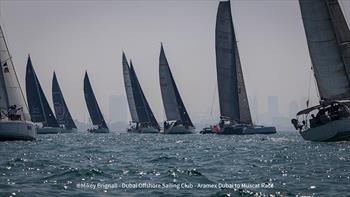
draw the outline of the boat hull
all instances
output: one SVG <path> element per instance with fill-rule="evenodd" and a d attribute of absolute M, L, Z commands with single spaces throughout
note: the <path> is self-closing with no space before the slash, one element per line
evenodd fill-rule
<path fill-rule="evenodd" d="M 192 134 L 194 133 L 194 129 L 195 128 L 191 127 L 186 128 L 186 127 L 182 125 L 177 125 L 179 126 L 174 126 L 164 130 L 163 134 Z"/>
<path fill-rule="evenodd" d="M 151 127 L 146 127 L 148 128 L 138 128 L 140 129 L 133 128 L 129 128 L 127 131 L 127 132 L 132 133 L 159 133 L 159 130 L 155 128 Z"/>
<path fill-rule="evenodd" d="M 25 121 L 10 121 L 2 120 L 4 121 L 0 121 L 0 141 L 17 140 L 34 140 L 36 139 L 36 135 L 37 133 L 35 125 L 31 122 Z"/>
<path fill-rule="evenodd" d="M 247 127 L 243 132 L 243 134 L 249 135 L 250 134 L 275 134 L 276 132 L 276 128 L 274 127 Z"/>
<path fill-rule="evenodd" d="M 302 131 L 300 131 L 301 136 L 306 140 L 311 141 L 321 142 L 334 141 L 350 141 L 350 119 L 343 119 L 341 120 L 335 120 L 323 125 L 314 128 L 310 128 L 306 130 Z"/>
<path fill-rule="evenodd" d="M 37 134 L 57 134 L 62 132 L 62 128 L 56 127 L 40 127 L 42 128 L 37 128 Z"/>
<path fill-rule="evenodd" d="M 109 129 L 105 128 L 93 128 L 95 129 L 90 129 L 89 132 L 92 133 L 109 133 Z"/>
<path fill-rule="evenodd" d="M 264 127 L 260 126 L 258 127 L 254 126 L 242 125 L 236 125 L 232 126 L 228 126 L 226 127 L 221 131 L 216 134 L 227 135 L 245 135 L 262 134 L 275 134 L 276 132 L 276 128 L 274 127 Z"/>
<path fill-rule="evenodd" d="M 76 128 L 68 129 L 64 129 L 66 128 L 62 129 L 61 133 L 73 133 L 77 132 L 77 129 Z"/>
<path fill-rule="evenodd" d="M 200 132 L 200 134 L 216 134 L 212 131 L 214 130 L 210 127 L 207 127 L 203 128 Z"/>
<path fill-rule="evenodd" d="M 217 133 L 217 134 L 224 135 L 242 135 L 244 130 L 245 130 L 246 126 L 240 125 L 235 125 L 231 126 L 227 126 L 223 128 L 218 132 Z"/>

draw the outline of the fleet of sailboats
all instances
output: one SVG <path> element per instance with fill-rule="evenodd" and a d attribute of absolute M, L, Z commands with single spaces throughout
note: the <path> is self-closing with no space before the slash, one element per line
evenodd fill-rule
<path fill-rule="evenodd" d="M 303 110 L 297 113 L 297 119 L 292 119 L 292 123 L 305 140 L 316 141 L 333 141 L 350 140 L 350 31 L 338 0 L 299 0 L 300 8 L 314 73 L 320 97 L 320 104 Z M 77 129 L 62 93 L 55 72 L 53 73 L 52 88 L 52 96 L 55 115 L 51 109 L 34 69 L 30 56 L 27 61 L 25 81 L 28 106 L 26 104 L 5 39 L 1 25 L 0 27 L 0 140 L 35 140 L 37 134 L 52 134 L 73 132 Z M 231 134 L 241 135 L 248 134 L 275 134 L 277 128 L 255 125 L 251 116 L 247 94 L 232 17 L 230 1 L 220 1 L 218 6 L 215 31 L 215 49 L 218 90 L 220 109 L 220 120 L 219 124 L 203 129 L 200 133 Z M 161 127 L 154 115 L 143 91 L 132 61 L 128 61 L 124 52 L 122 54 L 122 65 L 125 89 L 132 121 L 126 132 L 133 133 L 193 134 L 195 129 L 179 92 L 165 54 L 163 44 L 161 44 L 159 59 L 159 77 L 161 96 L 166 118 Z M 93 127 L 87 130 L 92 133 L 109 133 L 109 129 L 104 118 L 91 85 L 87 72 L 85 72 L 84 83 L 84 97 Z"/>
<path fill-rule="evenodd" d="M 350 140 L 350 60 L 350 31 L 338 1 L 336 0 L 319 0 L 313 1 L 303 0 L 299 0 L 302 17 L 310 55 L 320 97 L 320 104 L 303 110 L 297 113 L 298 119 L 293 119 L 292 122 L 296 129 L 300 131 L 301 136 L 306 140 L 313 141 L 335 141 Z"/>

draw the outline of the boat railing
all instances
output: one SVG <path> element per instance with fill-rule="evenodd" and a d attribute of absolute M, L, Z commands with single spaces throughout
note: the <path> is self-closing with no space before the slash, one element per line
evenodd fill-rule
<path fill-rule="evenodd" d="M 296 129 L 302 131 L 320 126 L 336 120 L 342 119 L 346 119 L 350 118 L 350 109 L 347 103 L 331 103 L 331 104 L 325 105 L 321 105 L 313 107 L 308 110 L 304 110 L 303 109 L 304 113 L 299 112 L 296 119 L 292 119 L 292 123 Z"/>
<path fill-rule="evenodd" d="M 0 110 L 0 119 L 5 119 L 15 121 L 25 121 L 25 115 L 23 109 L 23 107 L 21 107 L 15 110 L 18 110 L 13 114 L 10 115 L 8 111 L 9 110 L 1 109 Z"/>

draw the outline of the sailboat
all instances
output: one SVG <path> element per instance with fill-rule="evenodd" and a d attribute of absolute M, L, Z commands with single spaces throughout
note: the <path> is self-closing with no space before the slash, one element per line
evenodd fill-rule
<path fill-rule="evenodd" d="M 159 70 L 160 84 L 163 103 L 167 120 L 164 123 L 164 127 L 163 134 L 192 134 L 195 128 L 188 114 L 180 95 L 176 85 L 168 63 L 164 50 L 162 43 L 161 46 L 159 61 Z"/>
<path fill-rule="evenodd" d="M 52 96 L 56 118 L 58 122 L 58 123 L 62 129 L 62 133 L 70 133 L 78 130 L 77 129 L 77 128 L 68 109 L 58 82 L 55 72 L 53 73 L 52 88 Z"/>
<path fill-rule="evenodd" d="M 212 127 L 208 130 L 207 128 L 200 132 L 203 133 L 234 134 L 269 134 L 276 133 L 275 127 L 267 127 L 255 125 L 253 124 L 250 112 L 248 100 L 241 65 L 234 28 L 232 18 L 230 1 L 222 1 L 219 3 L 216 21 L 215 40 L 217 74 L 220 110 L 221 115 L 219 124 Z"/>
<path fill-rule="evenodd" d="M 339 141 L 350 140 L 350 63 L 350 31 L 340 6 L 338 0 L 316 0 L 312 1 L 306 0 L 299 0 L 300 7 L 310 56 L 320 98 L 320 104 L 303 110 L 297 113 L 297 119 L 292 119 L 292 123 L 304 139 L 310 141 Z"/>
<path fill-rule="evenodd" d="M 26 91 L 29 110 L 31 118 L 34 123 L 38 123 L 37 134 L 56 134 L 61 132 L 63 128 L 60 128 L 58 123 L 51 109 L 45 96 L 36 74 L 32 64 L 30 56 L 28 56 L 26 72 Z"/>
<path fill-rule="evenodd" d="M 11 56 L 10 55 L 3 31 L 0 25 L 0 64 L 1 68 L 0 75 L 0 141 L 9 140 L 36 140 L 36 128 L 33 122 L 31 122 L 31 118 L 25 101 L 24 96 L 17 77 Z"/>
<path fill-rule="evenodd" d="M 159 133 L 160 129 L 159 125 L 153 114 L 153 113 L 147 101 L 139 82 L 131 60 L 130 61 L 130 68 L 128 63 L 124 52 L 123 51 L 122 58 L 123 72 L 125 89 L 126 91 L 129 108 L 131 115 L 132 121 L 127 131 L 133 133 Z"/>
<path fill-rule="evenodd" d="M 84 83 L 84 95 L 86 103 L 90 116 L 92 122 L 95 127 L 92 128 L 88 130 L 89 132 L 96 133 L 109 133 L 109 130 L 99 107 L 94 93 L 88 76 L 87 72 L 85 72 Z"/>

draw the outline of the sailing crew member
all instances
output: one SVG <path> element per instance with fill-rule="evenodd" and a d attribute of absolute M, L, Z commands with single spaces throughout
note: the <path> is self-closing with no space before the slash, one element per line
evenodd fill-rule
<path fill-rule="evenodd" d="M 164 129 L 167 129 L 169 125 L 168 124 L 165 120 L 164 122 Z"/>
<path fill-rule="evenodd" d="M 8 113 L 8 118 L 11 120 L 18 120 L 19 118 L 17 112 L 18 110 L 16 105 L 13 105 L 9 107 L 8 111 L 7 115 Z"/>
<path fill-rule="evenodd" d="M 221 119 L 219 123 L 219 127 L 222 128 L 224 127 L 224 120 Z"/>

